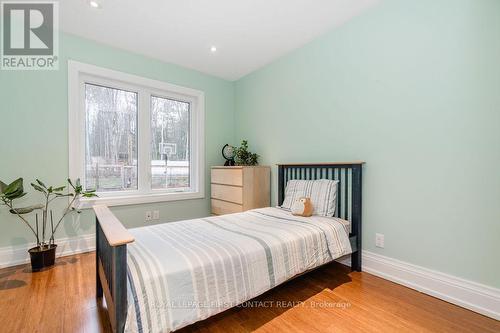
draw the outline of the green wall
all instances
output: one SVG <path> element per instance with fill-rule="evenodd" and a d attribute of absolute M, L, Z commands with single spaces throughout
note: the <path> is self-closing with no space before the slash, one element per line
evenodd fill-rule
<path fill-rule="evenodd" d="M 262 155 L 262 163 L 365 160 L 363 222 L 363 249 L 500 288 L 500 148 L 500 0 L 459 0 L 391 1 L 387 0 L 320 38 L 240 80 L 236 84 L 235 139 L 247 138 L 252 148 Z M 385 249 L 375 248 L 375 232 L 385 233 Z M 274 169 L 273 202 L 276 202 L 276 169 Z"/>
<path fill-rule="evenodd" d="M 221 163 L 220 148 L 223 144 L 232 141 L 233 135 L 232 127 L 234 110 L 234 84 L 230 82 L 176 66 L 99 44 L 73 36 L 62 34 L 60 42 L 60 71 L 0 71 L 0 179 L 6 182 L 11 181 L 18 177 L 24 177 L 26 182 L 25 186 L 32 193 L 19 201 L 19 205 L 35 202 L 41 198 L 31 190 L 29 183 L 37 177 L 48 183 L 56 185 L 63 184 L 68 174 L 68 135 L 67 60 L 70 59 L 205 91 L 206 133 L 206 164 L 209 166 Z M 162 222 L 209 215 L 209 192 L 205 199 L 171 202 L 160 204 L 116 207 L 112 209 L 127 227 L 144 225 L 145 210 L 159 209 Z M 23 224 L 8 213 L 5 207 L 0 207 L 0 247 L 30 243 L 34 241 Z M 68 219 L 56 237 L 61 238 L 94 233 L 93 217 L 90 211 L 86 211 L 80 215 Z M 207 168 L 206 177 L 207 187 L 209 183 L 209 168 Z"/>
<path fill-rule="evenodd" d="M 229 82 L 186 69 L 68 35 L 61 35 L 61 69 L 57 71 L 14 72 L 0 71 L 0 180 L 9 181 L 20 176 L 31 182 L 36 176 L 52 184 L 63 183 L 68 173 L 67 106 L 67 60 L 71 59 L 202 90 L 206 93 L 206 149 L 207 167 L 221 163 L 219 148 L 225 143 L 247 138 L 252 146 L 262 157 L 262 163 L 355 160 L 366 160 L 364 183 L 364 249 L 500 288 L 500 204 L 499 150 L 500 136 L 500 0 L 386 1 L 307 45 L 234 83 Z M 209 215 L 208 191 L 207 198 L 150 205 L 114 207 L 113 211 L 127 227 L 143 225 L 145 210 L 160 209 L 163 222 Z M 0 247 L 25 244 L 32 241 L 26 227 L 0 208 Z M 92 213 L 87 211 L 67 221 L 57 238 L 94 233 Z M 374 247 L 375 232 L 385 233 L 385 250 Z M 37 195 L 33 193 L 21 201 L 21 205 L 36 201 Z M 276 173 L 273 169 L 273 202 L 276 203 Z"/>

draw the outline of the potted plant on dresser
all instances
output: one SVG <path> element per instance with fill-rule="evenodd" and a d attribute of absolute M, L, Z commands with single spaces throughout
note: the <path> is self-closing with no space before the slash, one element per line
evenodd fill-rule
<path fill-rule="evenodd" d="M 79 179 L 73 182 L 69 179 L 67 181 L 69 185 L 69 192 L 65 193 L 66 186 L 55 187 L 51 186 L 47 186 L 41 181 L 37 179 L 35 183 L 31 183 L 32 188 L 41 193 L 43 197 L 42 203 L 26 207 L 18 208 L 14 207 L 14 200 L 24 197 L 28 193 L 24 192 L 23 179 L 19 178 L 8 185 L 0 181 L 0 203 L 6 205 L 9 209 L 10 213 L 15 215 L 29 228 L 36 240 L 36 246 L 29 249 L 28 251 L 30 255 L 32 270 L 37 271 L 45 267 L 52 266 L 55 261 L 55 254 L 57 246 L 54 237 L 56 231 L 69 213 L 76 210 L 73 206 L 75 202 L 81 197 L 92 197 L 96 196 L 94 191 L 84 191 Z M 62 198 L 68 198 L 68 204 L 59 219 L 54 220 L 54 214 L 50 207 L 53 202 Z M 35 212 L 35 218 L 34 223 L 30 223 L 28 219 L 28 214 Z"/>

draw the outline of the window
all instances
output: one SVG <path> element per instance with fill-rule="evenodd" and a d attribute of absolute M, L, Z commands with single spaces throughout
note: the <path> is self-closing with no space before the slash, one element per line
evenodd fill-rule
<path fill-rule="evenodd" d="M 95 190 L 102 192 L 137 190 L 138 186 L 137 173 L 137 116 L 138 102 L 137 93 L 85 83 L 85 179 L 84 185 L 87 190 Z"/>
<path fill-rule="evenodd" d="M 199 91 L 93 66 L 70 61 L 68 65 L 69 77 L 69 92 L 70 178 L 80 178 L 86 190 L 95 189 L 100 198 L 82 199 L 79 206 L 84 209 L 97 202 L 110 205 L 118 205 L 200 198 L 204 197 L 204 147 L 203 143 L 204 113 L 204 94 Z"/>
<path fill-rule="evenodd" d="M 189 141 L 190 103 L 159 97 L 151 96 L 151 126 L 152 132 L 151 161 L 152 189 L 169 189 L 167 188 L 182 189 L 189 188 L 190 184 L 189 173 Z"/>

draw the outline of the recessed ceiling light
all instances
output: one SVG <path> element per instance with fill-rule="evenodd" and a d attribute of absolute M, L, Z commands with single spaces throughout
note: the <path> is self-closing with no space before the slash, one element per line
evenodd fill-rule
<path fill-rule="evenodd" d="M 100 4 L 96 1 L 90 1 L 89 4 L 92 8 L 100 8 Z"/>
<path fill-rule="evenodd" d="M 211 46 L 210 50 L 213 54 L 214 53 L 217 51 L 217 48 L 214 46 Z"/>

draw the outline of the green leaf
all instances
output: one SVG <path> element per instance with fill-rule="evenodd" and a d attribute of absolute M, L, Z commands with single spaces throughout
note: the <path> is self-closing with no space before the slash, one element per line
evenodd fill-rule
<path fill-rule="evenodd" d="M 15 199 L 20 198 L 25 195 L 23 187 L 23 180 L 24 179 L 20 178 L 5 187 L 3 191 L 3 197 L 6 198 L 11 201 Z"/>
<path fill-rule="evenodd" d="M 77 178 L 73 183 L 70 178 L 69 180 L 68 178 L 68 182 L 73 189 L 76 196 L 77 195 L 83 195 L 84 191 L 83 192 L 83 187 L 79 178 Z"/>
<path fill-rule="evenodd" d="M 60 193 L 56 193 L 54 194 L 58 197 L 70 197 L 74 195 L 73 193 L 64 194 Z"/>
<path fill-rule="evenodd" d="M 26 207 L 20 208 L 11 209 L 10 212 L 10 213 L 15 214 L 27 214 L 32 212 L 35 210 L 39 209 L 43 209 L 44 206 L 40 204 L 38 205 L 34 205 Z"/>
<path fill-rule="evenodd" d="M 52 193 L 53 191 L 53 187 L 51 186 L 47 189 L 48 193 Z"/>
<path fill-rule="evenodd" d="M 24 197 L 27 193 L 23 192 L 21 193 L 16 193 L 8 195 L 4 195 L 4 197 L 8 199 L 8 200 L 12 202 L 12 200 L 22 198 L 20 197 Z"/>
<path fill-rule="evenodd" d="M 7 188 L 7 184 L 3 183 L 5 182 L 0 181 L 0 193 L 4 194 L 3 193 L 6 188 Z"/>
<path fill-rule="evenodd" d="M 66 186 L 62 186 L 60 187 L 54 188 L 53 191 L 56 192 L 60 192 L 64 190 Z"/>
<path fill-rule="evenodd" d="M 31 183 L 31 186 L 36 190 L 45 194 L 47 193 L 45 189 L 38 185 L 33 183 Z"/>
<path fill-rule="evenodd" d="M 7 195 L 10 194 L 17 192 L 20 190 L 22 191 L 23 189 L 23 178 L 19 178 L 17 179 L 6 187 L 3 192 L 3 193 Z"/>
<path fill-rule="evenodd" d="M 36 182 L 41 186 L 46 189 L 47 188 L 45 184 L 41 181 L 38 179 L 36 179 Z"/>

